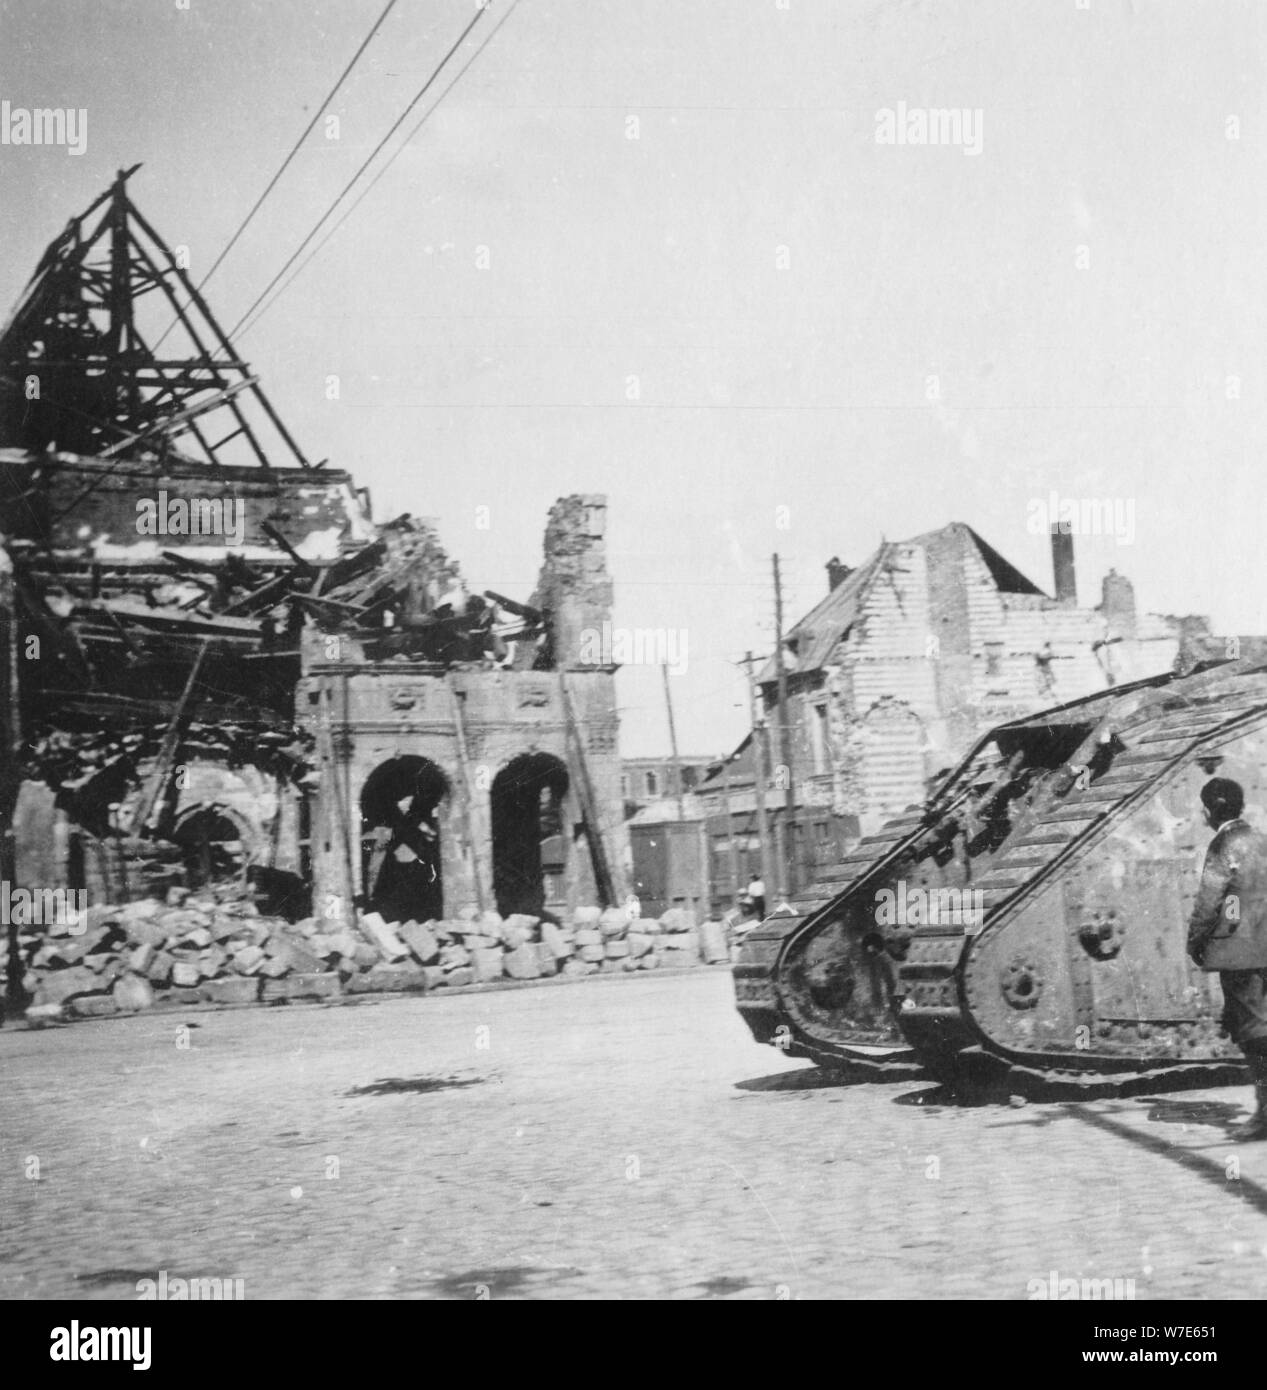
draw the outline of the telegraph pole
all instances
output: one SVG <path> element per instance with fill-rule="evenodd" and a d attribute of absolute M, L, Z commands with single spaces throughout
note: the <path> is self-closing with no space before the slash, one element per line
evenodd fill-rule
<path fill-rule="evenodd" d="M 685 822 L 684 792 L 682 772 L 676 736 L 674 716 L 670 690 L 668 664 L 662 662 L 662 673 L 670 739 L 670 743 L 679 820 Z"/>
<path fill-rule="evenodd" d="M 780 894 L 786 897 L 795 891 L 798 885 L 796 857 L 797 850 L 794 819 L 795 791 L 787 697 L 787 675 L 784 662 L 783 639 L 783 604 L 779 554 L 772 555 L 775 604 L 775 659 L 777 683 L 777 702 L 779 725 L 779 754 L 786 782 L 783 824 L 784 831 L 780 867 L 781 873 Z"/>
<path fill-rule="evenodd" d="M 762 880 L 766 884 L 767 894 L 773 893 L 772 848 L 765 799 L 765 792 L 768 773 L 768 732 L 763 713 L 759 708 L 759 698 L 753 670 L 754 656 L 749 650 L 744 661 L 748 678 L 751 712 L 752 734 L 755 771 L 754 785 Z"/>
<path fill-rule="evenodd" d="M 725 753 L 722 760 L 722 809 L 727 831 L 728 865 L 731 893 L 731 908 L 737 907 L 740 888 L 739 876 L 738 849 L 735 837 L 735 829 L 732 817 L 731 793 L 730 754 Z"/>

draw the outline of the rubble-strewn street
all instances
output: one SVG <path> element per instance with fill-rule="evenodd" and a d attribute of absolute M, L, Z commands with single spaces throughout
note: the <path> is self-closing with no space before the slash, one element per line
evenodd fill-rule
<path fill-rule="evenodd" d="M 1135 1298 L 1262 1298 L 1267 1291 L 1267 1149 L 1230 1143 L 1229 1124 L 1243 1116 L 1248 1087 L 1091 1103 L 962 1108 L 946 1104 L 932 1082 L 844 1085 L 752 1042 L 734 1010 L 729 972 L 709 969 L 688 976 L 597 979 L 539 989 L 261 1009 L 153 1013 L 40 1031 L 0 1030 L 0 1056 L 8 1079 L 0 1122 L 1 1296 L 135 1299 L 141 1279 L 241 1279 L 244 1297 L 604 1298 L 1028 1297 L 1052 1279 L 1133 1280 Z"/>

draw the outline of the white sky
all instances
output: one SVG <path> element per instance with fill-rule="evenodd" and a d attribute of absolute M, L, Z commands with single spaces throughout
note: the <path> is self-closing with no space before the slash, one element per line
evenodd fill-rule
<path fill-rule="evenodd" d="M 747 701 L 733 659 L 770 650 L 769 554 L 783 553 L 792 620 L 822 594 L 829 555 L 856 564 L 877 544 L 962 519 L 1049 590 L 1047 541 L 1026 531 L 1029 500 L 1050 494 L 1133 501 L 1135 540 L 1077 539 L 1081 601 L 1094 604 L 1110 564 L 1133 578 L 1146 609 L 1211 613 L 1221 631 L 1267 632 L 1261 459 L 1267 413 L 1265 28 L 1262 0 L 957 0 L 522 0 L 485 52 L 325 251 L 240 345 L 301 444 L 371 487 L 380 519 L 404 510 L 433 517 L 471 584 L 526 596 L 536 577 L 546 510 L 558 495 L 608 492 L 617 624 L 686 630 L 690 663 L 672 682 L 683 752 L 716 753 L 742 736 Z M 383 6 L 378 0 L 98 0 L 0 0 L 0 100 L 88 109 L 88 152 L 0 145 L 0 307 L 11 305 L 46 242 L 125 165 L 144 160 L 131 193 L 169 243 L 190 246 L 195 278 L 207 270 Z M 401 0 L 333 107 L 342 122 L 337 143 L 317 132 L 207 290 L 226 326 L 253 300 L 470 18 L 472 0 Z M 877 145 L 875 112 L 896 105 L 981 109 L 983 152 Z M 619 677 L 625 754 L 662 752 L 668 745 L 658 670 L 627 668 Z M 509 0 L 497 0 L 472 37 L 494 24 Z M 327 375 L 340 375 L 341 400 L 325 400 Z"/>

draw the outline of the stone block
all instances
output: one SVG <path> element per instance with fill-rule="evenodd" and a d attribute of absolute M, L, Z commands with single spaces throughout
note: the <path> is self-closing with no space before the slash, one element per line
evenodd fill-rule
<path fill-rule="evenodd" d="M 642 970 L 649 970 L 657 968 L 660 964 L 661 958 L 658 953 L 653 951 L 637 959 L 638 968 Z"/>
<path fill-rule="evenodd" d="M 450 971 L 447 976 L 447 987 L 456 988 L 469 985 L 474 983 L 474 970 L 468 966 L 463 966 Z"/>
<path fill-rule="evenodd" d="M 600 918 L 599 929 L 605 938 L 622 936 L 627 932 L 630 922 L 630 917 L 626 910 L 619 908 L 612 907 L 604 910 Z"/>
<path fill-rule="evenodd" d="M 75 1017 L 96 1017 L 117 1014 L 118 1006 L 111 994 L 105 994 L 88 994 L 76 996 L 68 1001 L 69 1010 Z"/>
<path fill-rule="evenodd" d="M 146 972 L 147 978 L 154 984 L 165 984 L 170 981 L 174 964 L 173 957 L 165 951 L 159 950 L 154 953 Z"/>
<path fill-rule="evenodd" d="M 40 1027 L 63 1018 L 65 1014 L 65 1008 L 62 1004 L 47 1003 L 49 1004 L 32 1004 L 25 1012 L 25 1018 L 29 1026 Z"/>
<path fill-rule="evenodd" d="M 709 963 L 718 963 L 729 960 L 729 949 L 727 945 L 724 926 L 719 922 L 709 920 L 703 923 L 699 929 L 700 950 L 704 960 Z"/>
<path fill-rule="evenodd" d="M 244 945 L 234 953 L 232 962 L 234 970 L 243 976 L 250 976 L 255 974 L 265 962 L 265 956 L 262 949 L 253 945 Z"/>
<path fill-rule="evenodd" d="M 125 924 L 130 924 L 134 922 L 155 919 L 163 910 L 162 904 L 152 898 L 121 905 L 112 909 L 113 914 L 118 921 Z"/>
<path fill-rule="evenodd" d="M 416 990 L 420 991 L 426 989 L 426 978 L 422 969 L 414 965 L 392 965 L 380 964 L 351 979 L 347 986 L 349 993 L 403 992 Z"/>
<path fill-rule="evenodd" d="M 604 939 L 600 931 L 586 928 L 577 931 L 573 938 L 576 949 L 582 949 L 592 946 L 601 946 Z"/>
<path fill-rule="evenodd" d="M 191 945 L 200 949 L 208 947 L 213 940 L 211 932 L 206 927 L 197 927 L 192 931 L 185 933 L 180 939 L 182 945 Z"/>
<path fill-rule="evenodd" d="M 34 1002 L 41 1004 L 63 1003 L 79 994 L 98 992 L 103 988 L 97 973 L 84 966 L 76 966 L 64 970 L 47 972 L 40 981 Z"/>
<path fill-rule="evenodd" d="M 279 932 L 273 932 L 270 937 L 266 951 L 271 960 L 281 962 L 288 971 L 303 974 L 314 974 L 322 971 L 324 963 L 318 954 L 310 949 L 307 943 L 288 937 Z"/>
<path fill-rule="evenodd" d="M 540 970 L 536 950 L 531 946 L 525 945 L 513 950 L 505 951 L 503 958 L 503 968 L 510 978 L 523 980 L 540 978 Z"/>
<path fill-rule="evenodd" d="M 630 932 L 626 939 L 629 954 L 635 957 L 640 957 L 650 952 L 653 948 L 655 939 L 649 935 L 639 932 Z"/>
<path fill-rule="evenodd" d="M 243 930 L 246 924 L 239 918 L 218 912 L 213 918 L 209 931 L 213 939 L 218 942 L 224 942 Z"/>
<path fill-rule="evenodd" d="M 202 1002 L 198 989 L 187 987 L 171 988 L 166 995 L 167 1002 L 184 1005 L 190 1005 Z"/>
<path fill-rule="evenodd" d="M 621 968 L 626 972 L 631 972 L 635 971 L 639 968 L 637 959 L 627 955 L 621 962 Z"/>
<path fill-rule="evenodd" d="M 621 959 L 630 956 L 630 943 L 625 939 L 612 938 L 605 943 L 604 950 L 607 959 Z"/>
<path fill-rule="evenodd" d="M 442 967 L 435 965 L 423 967 L 422 971 L 425 982 L 425 988 L 429 990 L 445 986 L 448 981 L 448 976 Z"/>
<path fill-rule="evenodd" d="M 514 913 L 506 916 L 502 925 L 506 928 L 513 927 L 528 931 L 530 937 L 542 919 L 528 914 Z"/>
<path fill-rule="evenodd" d="M 605 956 L 605 947 L 601 944 L 588 944 L 580 946 L 578 953 L 581 961 L 593 963 L 601 962 Z"/>
<path fill-rule="evenodd" d="M 368 970 L 377 964 L 379 957 L 376 948 L 370 944 L 361 942 L 356 945 L 351 959 L 359 970 Z"/>
<path fill-rule="evenodd" d="M 398 928 L 398 936 L 406 944 L 418 963 L 425 966 L 434 962 L 438 959 L 440 952 L 439 944 L 430 928 L 414 921 L 409 921 Z"/>
<path fill-rule="evenodd" d="M 118 1009 L 125 1012 L 135 1012 L 150 1008 L 154 1003 L 154 992 L 150 983 L 143 975 L 125 973 L 114 982 L 111 992 L 112 997 Z"/>
<path fill-rule="evenodd" d="M 207 1002 L 223 1004 L 242 1004 L 256 1002 L 260 995 L 261 983 L 258 979 L 248 976 L 231 976 L 203 982 L 199 988 L 200 997 Z"/>
<path fill-rule="evenodd" d="M 223 972 L 228 962 L 227 953 L 218 947 L 212 947 L 200 955 L 197 962 L 200 976 L 203 980 L 214 978 Z"/>
<path fill-rule="evenodd" d="M 680 933 L 690 931 L 695 925 L 694 913 L 683 908 L 672 908 L 662 914 L 659 920 L 666 933 Z"/>
<path fill-rule="evenodd" d="M 578 907 L 571 915 L 572 924 L 576 927 L 593 927 L 601 920 L 603 909 L 595 907 Z"/>
<path fill-rule="evenodd" d="M 469 966 L 471 958 L 470 953 L 464 946 L 457 944 L 450 944 L 442 947 L 440 953 L 440 965 L 447 970 L 452 970 Z"/>
<path fill-rule="evenodd" d="M 360 927 L 388 961 L 395 962 L 405 960 L 411 953 L 392 926 L 385 922 L 379 913 L 368 913 L 360 916 Z"/>
<path fill-rule="evenodd" d="M 502 943 L 508 951 L 518 950 L 532 941 L 532 934 L 530 930 L 512 924 L 508 921 L 502 928 Z"/>
<path fill-rule="evenodd" d="M 558 959 L 547 943 L 543 942 L 536 942 L 523 949 L 531 949 L 536 953 L 539 971 L 542 978 L 556 975 L 558 967 Z"/>
<path fill-rule="evenodd" d="M 481 949 L 471 951 L 473 975 L 477 982 L 486 982 L 502 978 L 503 972 L 503 952 L 499 949 Z"/>
<path fill-rule="evenodd" d="M 480 913 L 478 921 L 481 926 L 490 929 L 487 934 L 500 938 L 500 930 L 504 923 L 503 917 L 495 911 L 488 910 Z"/>
<path fill-rule="evenodd" d="M 337 996 L 341 993 L 340 980 L 337 972 L 324 972 L 308 973 L 295 973 L 279 980 L 268 980 L 264 982 L 261 996 L 264 1001 L 281 998 L 293 999 L 324 998 Z"/>
<path fill-rule="evenodd" d="M 658 919 L 640 918 L 632 922 L 629 931 L 652 936 L 658 936 L 663 933 L 664 928 Z"/>
<path fill-rule="evenodd" d="M 126 958 L 130 969 L 138 973 L 147 974 L 158 953 L 153 945 L 147 944 L 142 944 L 134 947 L 127 953 Z"/>
<path fill-rule="evenodd" d="M 563 959 L 573 954 L 575 947 L 573 941 L 569 939 L 559 927 L 553 923 L 542 921 L 541 926 L 541 944 L 547 946 L 556 959 Z"/>
<path fill-rule="evenodd" d="M 171 979 L 175 987 L 191 988 L 197 985 L 201 977 L 198 965 L 194 962 L 178 961 L 172 966 Z"/>
<path fill-rule="evenodd" d="M 479 950 L 495 950 L 500 949 L 500 939 L 482 934 L 469 934 L 464 936 L 463 943 L 468 950 L 473 952 Z"/>
<path fill-rule="evenodd" d="M 573 977 L 585 976 L 593 973 L 598 969 L 596 965 L 578 958 L 570 958 L 564 962 L 561 968 L 561 973 L 566 976 Z"/>

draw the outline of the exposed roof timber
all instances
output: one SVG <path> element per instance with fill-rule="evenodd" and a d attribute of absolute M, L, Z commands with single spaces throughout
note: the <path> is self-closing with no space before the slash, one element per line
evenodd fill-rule
<path fill-rule="evenodd" d="M 311 466 L 171 248 L 131 202 L 126 181 L 135 168 L 121 172 L 108 190 L 51 242 L 0 335 L 0 443 L 42 451 L 51 446 L 77 454 L 169 459 L 174 435 L 190 436 L 199 462 L 222 466 L 234 462 L 224 451 L 230 440 L 242 440 L 244 454 L 259 467 L 274 467 L 264 443 L 270 432 L 281 441 L 288 465 Z M 159 357 L 148 341 L 168 314 L 177 321 L 186 347 Z M 203 433 L 204 417 L 219 413 L 232 422 L 230 432 Z M 29 399 L 26 384 L 34 378 L 38 394 Z"/>

